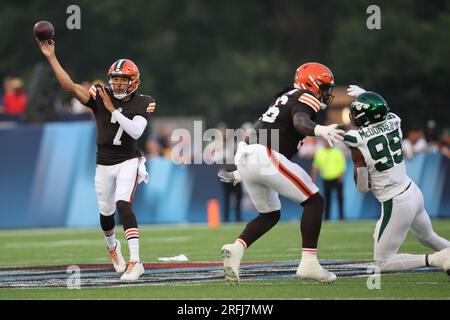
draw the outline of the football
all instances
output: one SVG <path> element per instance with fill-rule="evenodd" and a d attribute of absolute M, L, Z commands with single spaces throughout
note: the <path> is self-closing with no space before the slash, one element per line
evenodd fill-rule
<path fill-rule="evenodd" d="M 46 21 L 39 21 L 34 25 L 33 32 L 36 38 L 41 41 L 48 40 L 52 40 L 54 37 L 54 28 L 52 24 L 50 22 Z"/>

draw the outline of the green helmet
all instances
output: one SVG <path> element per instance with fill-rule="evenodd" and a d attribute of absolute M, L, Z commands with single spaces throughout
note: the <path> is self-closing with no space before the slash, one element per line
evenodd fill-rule
<path fill-rule="evenodd" d="M 388 105 L 384 98 L 378 94 L 370 91 L 367 91 L 359 95 L 358 95 L 352 103 L 350 109 L 350 118 L 353 124 L 358 127 L 363 127 L 374 124 L 380 123 L 386 120 L 389 109 Z"/>

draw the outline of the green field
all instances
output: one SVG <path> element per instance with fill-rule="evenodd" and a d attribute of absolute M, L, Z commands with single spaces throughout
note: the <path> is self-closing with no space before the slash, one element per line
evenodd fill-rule
<path fill-rule="evenodd" d="M 199 299 L 450 299 L 450 278 L 443 272 L 417 272 L 415 273 L 389 274 L 381 275 L 381 289 L 369 290 L 366 284 L 368 276 L 350 277 L 339 277 L 335 283 L 326 285 L 295 278 L 247 281 L 242 281 L 239 286 L 231 286 L 221 281 L 186 283 L 181 284 L 138 286 L 106 288 L 83 288 L 79 290 L 59 289 L 0 289 L 0 299 Z M 0 231 L 0 267 L 72 264 L 99 264 L 108 263 L 104 240 L 100 229 L 31 229 Z M 158 262 L 158 258 L 186 254 L 191 262 L 207 261 L 220 262 L 220 249 L 223 244 L 233 241 L 243 228 L 244 224 L 229 224 L 213 230 L 203 225 L 141 226 L 141 259 L 145 262 Z M 361 222 L 332 222 L 323 224 L 319 246 L 319 259 L 372 260 L 372 237 L 375 221 L 363 221 Z M 298 260 L 300 256 L 300 236 L 298 223 L 280 223 L 253 245 L 244 258 L 244 262 L 257 261 L 277 261 Z M 411 253 L 431 253 L 430 249 L 423 248 L 410 234 L 400 251 Z M 433 226 L 440 235 L 450 239 L 450 220 L 433 220 Z M 128 250 L 121 230 L 117 228 L 125 257 L 128 257 Z"/>

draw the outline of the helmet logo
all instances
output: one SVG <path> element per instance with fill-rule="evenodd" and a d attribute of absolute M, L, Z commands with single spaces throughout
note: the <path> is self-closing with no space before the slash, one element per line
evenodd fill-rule
<path fill-rule="evenodd" d="M 353 107 L 354 106 L 356 110 L 361 111 L 363 109 L 368 109 L 370 108 L 370 104 L 363 103 L 358 101 L 354 101 L 353 103 Z"/>

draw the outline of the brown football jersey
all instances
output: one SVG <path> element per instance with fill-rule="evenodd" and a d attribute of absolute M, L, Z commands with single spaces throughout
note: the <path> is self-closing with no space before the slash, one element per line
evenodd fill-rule
<path fill-rule="evenodd" d="M 104 165 L 113 165 L 137 157 L 141 156 L 142 152 L 137 149 L 137 141 L 127 134 L 104 105 L 103 101 L 94 85 L 89 91 L 90 95 L 90 99 L 85 105 L 94 111 L 97 127 L 97 164 Z M 126 101 L 116 100 L 109 89 L 105 88 L 113 103 L 116 109 L 126 117 L 132 119 L 136 116 L 141 116 L 148 120 L 149 113 L 153 112 L 155 107 L 155 100 L 150 96 L 132 93 L 130 100 Z"/>
<path fill-rule="evenodd" d="M 311 120 L 315 121 L 317 112 L 320 110 L 320 101 L 315 97 L 309 91 L 291 88 L 287 88 L 277 96 L 274 102 L 262 116 L 258 119 L 257 128 L 262 129 L 267 129 L 267 137 L 258 136 L 258 143 L 266 145 L 283 154 L 286 158 L 291 159 L 297 152 L 302 143 L 305 136 L 298 132 L 295 128 L 293 122 L 293 116 L 298 112 L 305 112 L 310 116 Z M 278 130 L 278 135 L 279 139 L 278 143 L 271 141 L 271 137 L 278 137 L 270 132 L 273 130 Z"/>

